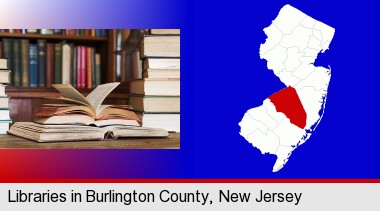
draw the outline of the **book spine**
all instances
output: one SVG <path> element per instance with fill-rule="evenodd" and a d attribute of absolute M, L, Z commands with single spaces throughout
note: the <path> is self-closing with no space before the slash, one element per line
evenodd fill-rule
<path fill-rule="evenodd" d="M 13 42 L 12 50 L 13 66 L 12 72 L 13 76 L 12 78 L 13 80 L 13 85 L 17 86 L 21 86 L 21 58 L 21 40 L 19 39 L 14 39 Z"/>
<path fill-rule="evenodd" d="M 44 87 L 46 84 L 46 40 L 39 39 L 38 41 L 37 39 L 38 49 L 38 83 L 40 87 Z"/>
<path fill-rule="evenodd" d="M 71 46 L 68 44 L 64 44 L 62 47 L 62 83 L 65 84 L 70 84 L 71 62 Z"/>
<path fill-rule="evenodd" d="M 67 36 L 68 35 L 72 36 L 76 35 L 76 30 L 74 29 L 66 29 L 65 31 Z"/>
<path fill-rule="evenodd" d="M 54 70 L 54 44 L 52 43 L 48 43 L 47 46 L 47 56 L 46 69 L 47 67 L 46 74 L 46 86 L 48 87 L 52 87 L 52 85 L 55 81 Z"/>
<path fill-rule="evenodd" d="M 22 86 L 26 87 L 29 86 L 29 40 L 27 39 L 22 39 L 21 42 L 21 68 L 22 82 Z"/>
<path fill-rule="evenodd" d="M 92 75 L 91 73 L 92 77 L 92 87 L 95 88 L 96 86 L 96 74 L 95 59 L 95 48 L 93 47 L 91 47 L 91 59 Z"/>
<path fill-rule="evenodd" d="M 29 79 L 30 77 L 29 86 L 32 87 L 37 87 L 38 85 L 38 46 L 35 44 L 30 44 L 29 47 Z"/>
<path fill-rule="evenodd" d="M 79 36 L 86 36 L 86 30 L 84 29 L 79 29 Z"/>
<path fill-rule="evenodd" d="M 63 30 L 61 29 L 53 29 L 53 34 L 55 34 L 59 35 L 63 34 Z"/>
<path fill-rule="evenodd" d="M 0 58 L 0 70 L 8 70 L 8 59 L 2 58 Z M 1 88 L 1 83 L 0 86 Z"/>
<path fill-rule="evenodd" d="M 62 82 L 62 44 L 60 43 L 56 43 L 58 44 L 55 44 L 54 62 L 55 70 L 54 74 L 55 78 L 55 83 L 57 84 L 61 84 Z"/>
<path fill-rule="evenodd" d="M 77 69 L 76 73 L 77 77 L 77 88 L 82 88 L 81 85 L 82 87 L 81 75 L 82 77 L 81 72 L 81 68 L 82 70 L 81 63 L 81 46 L 77 46 Z"/>
<path fill-rule="evenodd" d="M 98 53 L 96 53 L 95 56 L 95 61 L 96 75 L 95 73 L 96 77 L 96 86 L 100 85 L 101 83 L 101 55 Z"/>
<path fill-rule="evenodd" d="M 3 48 L 2 49 L 2 55 L 3 57 L 8 59 L 7 63 L 7 67 L 11 70 L 12 70 L 12 52 L 11 54 L 12 46 L 12 39 L 7 38 L 3 38 L 2 41 Z"/>
<path fill-rule="evenodd" d="M 51 35 L 55 33 L 54 32 L 52 29 L 40 29 L 39 32 L 41 34 Z"/>
<path fill-rule="evenodd" d="M 26 29 L 26 33 L 31 33 L 35 34 L 39 31 L 36 29 Z"/>
<path fill-rule="evenodd" d="M 105 37 L 109 34 L 106 32 L 109 32 L 105 29 L 102 29 L 101 32 L 102 30 L 102 36 Z"/>
<path fill-rule="evenodd" d="M 91 53 L 91 47 L 86 47 L 86 65 L 87 69 L 86 67 L 87 79 L 87 84 L 86 84 L 88 89 L 91 89 L 92 87 L 92 70 Z"/>
<path fill-rule="evenodd" d="M 72 49 L 72 84 L 74 87 L 78 87 L 77 84 L 77 66 L 78 68 L 77 63 L 77 46 L 73 46 Z"/>
<path fill-rule="evenodd" d="M 85 46 L 81 46 L 81 68 L 82 66 L 81 71 L 81 88 L 86 88 L 86 69 L 87 71 L 86 62 L 86 48 Z"/>
<path fill-rule="evenodd" d="M 0 58 L 3 58 L 3 54 L 2 49 L 3 49 L 2 42 L 1 40 L 0 42 Z"/>

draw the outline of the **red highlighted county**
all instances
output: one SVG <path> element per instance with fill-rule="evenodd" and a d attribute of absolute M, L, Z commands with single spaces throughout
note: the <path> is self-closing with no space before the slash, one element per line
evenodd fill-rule
<path fill-rule="evenodd" d="M 304 129 L 306 125 L 307 114 L 306 113 L 298 95 L 296 91 L 293 87 L 289 86 L 289 87 L 283 89 L 278 92 L 275 93 L 269 97 L 270 101 L 275 105 L 277 112 L 281 112 L 284 113 L 287 118 L 289 118 L 291 123 L 297 126 L 302 129 Z"/>

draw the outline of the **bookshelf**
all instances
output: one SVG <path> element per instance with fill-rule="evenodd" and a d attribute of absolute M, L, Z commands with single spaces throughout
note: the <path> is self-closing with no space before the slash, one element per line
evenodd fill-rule
<path fill-rule="evenodd" d="M 45 39 L 47 43 L 71 43 L 74 45 L 80 45 L 93 47 L 100 54 L 101 66 L 101 83 L 113 82 L 118 81 L 123 81 L 117 76 L 116 69 L 116 56 L 118 52 L 117 47 L 117 41 L 116 30 L 108 29 L 106 36 L 84 36 L 74 35 L 56 34 L 18 33 L 0 32 L 0 42 L 3 38 L 20 39 L 28 39 L 30 43 L 37 43 L 37 40 Z M 26 87 L 10 85 L 6 87 L 6 92 L 10 99 L 11 117 L 13 122 L 22 121 L 32 121 L 32 115 L 37 112 L 37 111 L 43 103 L 56 103 L 53 100 L 45 99 L 45 97 L 57 97 L 61 95 L 53 88 L 49 87 Z M 128 88 L 128 84 L 123 83 L 106 99 L 105 103 L 114 104 L 126 104 L 129 90 Z M 86 95 L 92 91 L 92 89 L 86 88 L 77 88 L 78 91 Z M 125 40 L 127 40 L 130 30 L 123 30 Z"/>

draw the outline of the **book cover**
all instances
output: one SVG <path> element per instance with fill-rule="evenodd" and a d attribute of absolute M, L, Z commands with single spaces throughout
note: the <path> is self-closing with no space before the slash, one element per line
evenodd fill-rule
<path fill-rule="evenodd" d="M 46 86 L 48 87 L 52 87 L 52 83 L 53 85 L 55 83 L 54 68 L 55 68 L 54 63 L 54 43 L 47 43 L 47 47 L 46 56 L 47 57 L 46 64 Z"/>
<path fill-rule="evenodd" d="M 2 40 L 2 44 L 3 46 L 2 51 L 3 57 L 7 59 L 7 68 L 3 68 L 6 69 L 12 69 L 12 39 L 8 38 L 3 38 Z"/>
<path fill-rule="evenodd" d="M 97 86 L 96 81 L 96 71 L 95 56 L 95 48 L 93 47 L 91 47 L 91 59 L 92 75 L 91 73 L 92 79 L 92 86 L 93 88 Z"/>
<path fill-rule="evenodd" d="M 2 84 L 0 84 L 0 96 L 5 97 L 6 96 L 5 91 L 5 89 L 6 85 Z"/>
<path fill-rule="evenodd" d="M 140 44 L 140 56 L 142 59 L 145 58 L 155 57 L 156 58 L 179 58 L 180 56 L 180 36 L 174 35 L 170 36 L 168 35 L 164 36 L 152 35 L 145 35 L 142 40 Z"/>
<path fill-rule="evenodd" d="M 62 46 L 62 83 L 65 84 L 70 84 L 71 74 L 71 46 L 67 43 Z"/>
<path fill-rule="evenodd" d="M 130 86 L 130 94 L 154 95 L 177 96 L 180 96 L 180 80 L 178 79 L 152 79 L 144 78 L 146 79 L 142 79 L 132 80 Z"/>
<path fill-rule="evenodd" d="M 86 84 L 88 89 L 91 89 L 92 87 L 92 77 L 93 73 L 92 60 L 92 56 L 91 47 L 87 47 L 85 48 L 86 54 Z"/>
<path fill-rule="evenodd" d="M 0 70 L 2 69 L 5 70 L 3 69 L 8 69 L 8 59 L 4 58 L 0 58 Z M 1 52 L 1 48 L 0 50 Z"/>
<path fill-rule="evenodd" d="M 133 94 L 129 96 L 129 104 L 133 107 L 136 112 L 157 113 L 179 113 L 180 111 L 180 96 L 164 96 L 136 95 Z"/>
<path fill-rule="evenodd" d="M 78 56 L 77 51 L 77 46 L 72 46 L 71 51 L 72 49 L 72 67 L 71 71 L 72 71 L 71 78 L 72 82 L 71 80 L 73 86 L 75 87 L 79 87 L 77 85 L 77 54 Z"/>
<path fill-rule="evenodd" d="M 54 52 L 54 65 L 55 69 L 54 73 L 55 79 L 55 83 L 58 84 L 62 83 L 62 43 L 57 43 L 53 46 L 55 47 Z"/>
<path fill-rule="evenodd" d="M 180 59 L 178 58 L 145 58 L 143 64 L 143 70 L 152 69 L 174 69 L 179 70 L 180 68 Z"/>
<path fill-rule="evenodd" d="M 86 78 L 87 66 L 86 60 L 87 56 L 87 53 L 86 46 L 81 46 L 80 49 L 81 54 L 80 59 L 81 67 L 80 71 L 81 77 L 80 85 L 81 84 L 80 88 L 86 88 L 87 76 Z"/>
<path fill-rule="evenodd" d="M 55 34 L 59 35 L 63 34 L 63 29 L 53 29 L 53 34 Z"/>
<path fill-rule="evenodd" d="M 12 50 L 12 64 L 13 62 L 12 69 L 12 84 L 15 86 L 21 86 L 21 40 L 19 39 L 13 39 Z"/>
<path fill-rule="evenodd" d="M 96 53 L 95 56 L 95 61 L 96 75 L 95 73 L 96 77 L 96 85 L 100 85 L 101 83 L 101 55 L 98 53 Z"/>
<path fill-rule="evenodd" d="M 10 82 L 11 75 L 9 70 L 0 70 L 0 84 L 9 84 Z"/>
<path fill-rule="evenodd" d="M 180 29 L 150 29 L 150 34 L 153 35 L 180 35 Z"/>
<path fill-rule="evenodd" d="M 76 79 L 77 88 L 82 88 L 82 78 L 81 80 L 82 76 L 81 73 L 82 69 L 81 56 L 82 58 L 81 50 L 81 46 L 77 46 L 76 49 L 76 63 L 77 61 L 76 76 L 77 76 Z"/>
<path fill-rule="evenodd" d="M 41 87 L 45 87 L 46 85 L 46 40 L 40 39 L 38 41 L 37 39 L 38 51 L 38 85 Z"/>
<path fill-rule="evenodd" d="M 29 40 L 27 39 L 22 39 L 21 42 L 21 68 L 22 82 L 22 86 L 26 87 L 29 86 Z"/>
<path fill-rule="evenodd" d="M 179 132 L 180 132 L 180 114 L 175 114 L 165 113 L 159 114 L 161 113 L 149 113 L 145 112 L 143 113 L 137 113 L 138 117 L 142 120 L 142 125 L 143 127 L 156 128 L 162 128 L 168 131 Z"/>
<path fill-rule="evenodd" d="M 9 108 L 9 98 L 6 96 L 1 96 L 0 94 L 0 109 L 4 109 Z"/>
<path fill-rule="evenodd" d="M 180 70 L 168 69 L 167 70 L 161 69 L 148 69 L 143 72 L 143 78 L 152 78 L 150 79 L 158 78 L 156 79 L 161 78 L 163 79 L 168 78 L 180 78 Z"/>
<path fill-rule="evenodd" d="M 29 85 L 31 87 L 37 87 L 38 85 L 38 48 L 37 44 L 30 44 L 29 47 L 29 80 L 30 78 Z"/>

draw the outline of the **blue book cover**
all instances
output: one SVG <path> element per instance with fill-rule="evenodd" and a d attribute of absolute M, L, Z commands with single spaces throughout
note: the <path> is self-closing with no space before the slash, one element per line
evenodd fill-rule
<path fill-rule="evenodd" d="M 38 51 L 38 84 L 40 87 L 44 87 L 46 84 L 46 40 L 43 40 L 41 39 L 37 41 Z"/>
<path fill-rule="evenodd" d="M 37 44 L 30 44 L 29 47 L 29 80 L 30 78 L 29 85 L 31 87 L 37 87 L 38 85 L 38 56 L 37 51 L 38 53 L 38 48 Z"/>

